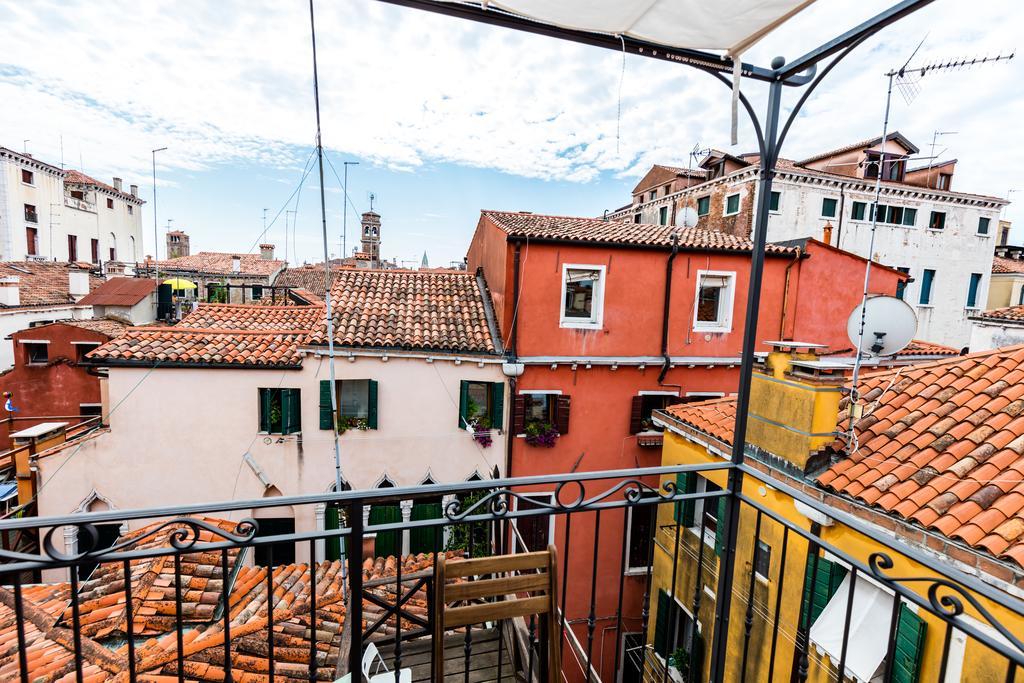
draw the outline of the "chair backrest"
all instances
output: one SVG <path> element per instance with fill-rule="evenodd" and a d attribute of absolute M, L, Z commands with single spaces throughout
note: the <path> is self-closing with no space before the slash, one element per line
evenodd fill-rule
<path fill-rule="evenodd" d="M 371 668 L 375 659 L 383 659 L 379 657 L 378 649 L 373 642 L 365 644 L 361 665 L 363 675 L 368 679 L 371 675 Z"/>
<path fill-rule="evenodd" d="M 434 681 L 444 681 L 443 643 L 445 631 L 469 625 L 536 615 L 547 617 L 541 622 L 546 628 L 548 656 L 548 681 L 560 680 L 560 643 L 556 616 L 557 594 L 557 558 L 554 546 L 549 546 L 548 550 L 447 562 L 443 554 L 438 557 L 435 590 L 436 615 L 434 621 Z M 494 578 L 449 583 L 449 580 L 494 574 Z M 483 601 L 451 607 L 450 602 Z M 492 598 L 498 598 L 493 602 L 485 602 Z"/>

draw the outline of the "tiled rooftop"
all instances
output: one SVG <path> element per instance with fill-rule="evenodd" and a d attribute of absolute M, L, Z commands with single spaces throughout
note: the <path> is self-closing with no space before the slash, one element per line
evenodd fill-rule
<path fill-rule="evenodd" d="M 204 251 L 193 254 L 159 262 L 160 273 L 179 274 L 197 273 L 215 275 L 233 275 L 233 259 L 237 254 Z M 243 275 L 270 276 L 285 266 L 285 262 L 281 260 L 264 259 L 258 254 L 238 254 L 240 258 L 240 268 L 239 273 Z M 142 266 L 148 270 L 152 269 L 152 261 L 148 261 Z"/>
<path fill-rule="evenodd" d="M 65 185 L 84 185 L 96 187 L 110 193 L 118 195 L 141 205 L 145 203 L 143 200 L 135 195 L 119 190 L 112 186 L 97 180 L 78 170 L 67 170 L 64 180 Z"/>
<path fill-rule="evenodd" d="M 176 325 L 176 329 L 187 328 L 250 331 L 268 331 L 311 330 L 323 320 L 325 309 L 321 306 L 302 306 L 222 304 L 200 304 L 196 310 L 188 314 Z"/>
<path fill-rule="evenodd" d="M 107 343 L 88 354 L 87 358 L 98 364 L 124 364 L 155 365 L 198 364 L 220 366 L 247 366 L 277 368 L 293 368 L 301 365 L 301 356 L 297 350 L 309 333 L 305 330 L 283 331 L 245 331 L 180 327 L 141 327 L 128 329 L 124 335 Z"/>
<path fill-rule="evenodd" d="M 326 278 L 323 264 L 319 265 L 306 265 L 295 267 L 290 267 L 281 272 L 275 280 L 274 285 L 291 287 L 308 290 L 322 299 L 326 292 L 325 284 Z M 336 278 L 337 268 L 332 263 L 332 281 Z"/>
<path fill-rule="evenodd" d="M 1013 306 L 995 309 L 980 312 L 972 316 L 972 318 L 989 322 L 1000 322 L 1019 323 L 1024 322 L 1024 305 Z"/>
<path fill-rule="evenodd" d="M 1013 273 L 1024 274 L 1024 260 L 1018 259 L 997 256 L 993 257 L 992 274 L 1006 274 Z"/>
<path fill-rule="evenodd" d="M 496 353 L 496 347 L 490 331 L 483 297 L 474 275 L 466 273 L 445 273 L 390 270 L 340 269 L 331 290 L 336 343 L 342 346 L 480 353 Z M 319 346 L 326 343 L 325 325 L 319 325 L 309 342 Z"/>
<path fill-rule="evenodd" d="M 89 319 L 71 319 L 61 320 L 27 329 L 35 330 L 53 325 L 65 325 L 103 334 L 111 338 L 115 338 L 121 336 L 130 326 L 118 320 L 106 318 L 93 318 Z"/>
<path fill-rule="evenodd" d="M 483 211 L 482 214 L 510 236 L 536 239 L 592 242 L 602 244 L 617 244 L 663 248 L 672 247 L 672 235 L 677 233 L 680 249 L 737 252 L 750 252 L 753 246 L 751 240 L 714 230 L 698 228 L 679 228 L 669 225 L 646 224 L 596 218 L 554 216 L 517 212 Z M 765 247 L 767 254 L 793 255 L 797 252 L 793 248 L 770 244 Z"/>
<path fill-rule="evenodd" d="M 905 348 L 895 354 L 896 357 L 931 356 L 954 356 L 959 355 L 959 350 L 955 348 L 921 340 L 912 340 Z"/>
<path fill-rule="evenodd" d="M 133 306 L 149 296 L 156 288 L 156 280 L 143 278 L 116 277 L 110 279 L 91 290 L 89 294 L 78 303 L 85 305 L 118 306 Z"/>
<path fill-rule="evenodd" d="M 859 448 L 819 476 L 818 483 L 995 555 L 1024 566 L 1024 347 L 1012 347 L 880 373 L 864 379 L 860 388 L 866 404 L 865 415 L 854 425 Z M 840 422 L 846 418 L 844 401 Z"/>
<path fill-rule="evenodd" d="M 10 278 L 17 277 L 20 294 L 20 305 L 16 307 L 0 306 L 0 308 L 19 308 L 74 304 L 74 299 L 69 293 L 69 270 L 82 270 L 77 264 L 37 261 L 26 261 L 24 262 L 0 262 L 0 278 Z M 99 286 L 105 281 L 100 277 L 90 274 L 90 292 Z"/>
<path fill-rule="evenodd" d="M 733 437 L 736 412 L 736 397 L 724 397 L 701 402 L 685 404 L 678 404 L 666 408 L 664 412 L 676 420 L 692 428 L 710 436 L 723 443 L 731 445 Z"/>

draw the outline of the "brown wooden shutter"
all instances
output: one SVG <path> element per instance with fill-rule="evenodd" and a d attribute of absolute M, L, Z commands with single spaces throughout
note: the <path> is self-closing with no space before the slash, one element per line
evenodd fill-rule
<path fill-rule="evenodd" d="M 525 405 L 526 397 L 522 395 L 518 395 L 513 397 L 512 428 L 512 435 L 521 434 L 525 432 L 525 413 L 526 409 Z"/>
<path fill-rule="evenodd" d="M 643 404 L 643 397 L 639 395 L 632 397 L 630 417 L 630 433 L 635 434 L 641 431 Z"/>
<path fill-rule="evenodd" d="M 569 429 L 570 418 L 571 396 L 567 395 L 558 395 L 556 399 L 555 412 L 555 417 L 556 427 L 560 435 L 564 435 L 568 433 Z"/>

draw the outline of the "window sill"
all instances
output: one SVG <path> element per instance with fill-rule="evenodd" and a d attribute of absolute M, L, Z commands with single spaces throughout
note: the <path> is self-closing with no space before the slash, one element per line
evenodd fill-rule
<path fill-rule="evenodd" d="M 631 577 L 646 576 L 646 575 L 650 568 L 644 567 L 641 568 L 637 567 L 627 568 L 622 574 L 627 577 Z"/>
<path fill-rule="evenodd" d="M 731 326 L 694 326 L 693 332 L 698 333 L 728 333 L 732 331 Z"/>
<path fill-rule="evenodd" d="M 567 329 L 577 329 L 598 330 L 602 328 L 602 324 L 600 322 L 588 321 L 578 321 L 567 319 L 562 319 L 559 324 L 560 328 Z"/>
<path fill-rule="evenodd" d="M 737 212 L 729 213 L 725 213 L 724 212 L 723 217 L 729 217 L 739 215 L 739 214 L 738 210 Z"/>
<path fill-rule="evenodd" d="M 934 304 L 926 303 L 928 304 L 920 303 L 916 305 L 917 308 L 930 309 L 934 308 Z"/>

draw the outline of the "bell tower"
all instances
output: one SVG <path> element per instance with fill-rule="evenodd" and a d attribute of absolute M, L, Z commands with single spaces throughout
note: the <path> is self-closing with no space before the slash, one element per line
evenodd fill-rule
<path fill-rule="evenodd" d="M 371 268 L 380 268 L 380 229 L 381 225 L 380 214 L 373 211 L 371 202 L 371 210 L 362 214 L 361 221 L 361 250 L 369 256 L 370 264 Z"/>

